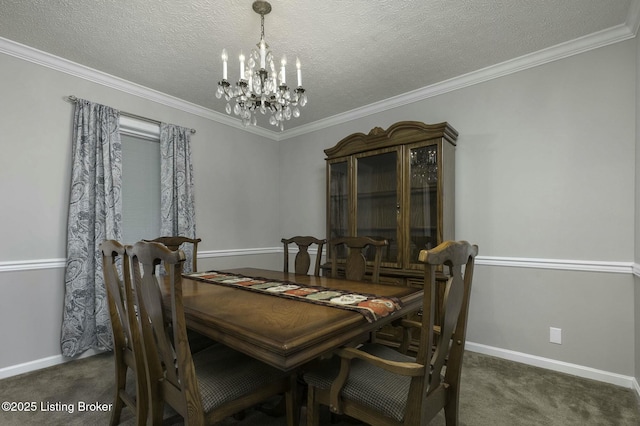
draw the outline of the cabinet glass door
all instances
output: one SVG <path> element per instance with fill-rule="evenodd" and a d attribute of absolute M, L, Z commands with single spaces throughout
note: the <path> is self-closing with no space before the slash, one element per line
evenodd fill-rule
<path fill-rule="evenodd" d="M 357 172 L 356 179 L 357 190 L 356 205 L 357 224 L 356 235 L 388 240 L 389 245 L 383 254 L 382 263 L 393 267 L 398 261 L 399 228 L 398 223 L 399 196 L 398 186 L 398 150 L 389 151 L 374 155 L 356 156 L 356 168 Z M 367 260 L 374 260 L 375 250 L 365 253 Z"/>
<path fill-rule="evenodd" d="M 418 265 L 418 256 L 421 250 L 435 248 L 438 243 L 438 204 L 438 157 L 438 145 L 429 145 L 425 146 L 413 147 L 409 149 L 409 239 L 409 263 Z"/>
<path fill-rule="evenodd" d="M 328 190 L 329 194 L 328 229 L 328 239 L 347 236 L 349 235 L 348 208 L 349 187 L 348 180 L 348 165 L 347 161 L 334 162 L 329 164 L 329 186 Z"/>

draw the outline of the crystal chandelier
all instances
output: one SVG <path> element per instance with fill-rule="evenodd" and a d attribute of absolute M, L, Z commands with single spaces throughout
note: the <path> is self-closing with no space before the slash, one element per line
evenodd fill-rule
<path fill-rule="evenodd" d="M 218 84 L 216 96 L 219 100 L 223 95 L 227 103 L 225 111 L 229 114 L 233 113 L 241 118 L 245 126 L 257 124 L 256 115 L 258 111 L 263 114 L 270 114 L 269 123 L 283 130 L 285 120 L 300 116 L 300 107 L 304 107 L 308 101 L 301 80 L 301 67 L 300 62 L 296 57 L 297 79 L 297 88 L 292 92 L 286 84 L 286 57 L 282 56 L 280 72 L 276 72 L 272 54 L 264 37 L 264 16 L 271 12 L 271 4 L 266 1 L 254 1 L 253 10 L 261 16 L 261 37 L 257 47 L 253 49 L 247 61 L 241 51 L 239 56 L 240 66 L 240 79 L 233 87 L 227 79 L 227 62 L 228 58 L 226 48 L 222 50 L 223 72 L 222 80 Z"/>

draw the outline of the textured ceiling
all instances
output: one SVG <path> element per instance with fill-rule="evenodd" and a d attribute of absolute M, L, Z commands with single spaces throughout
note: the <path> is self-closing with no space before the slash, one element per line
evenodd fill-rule
<path fill-rule="evenodd" d="M 302 61 L 303 82 L 310 99 L 300 118 L 285 123 L 288 129 L 339 114 L 606 29 L 625 24 L 637 0 L 352 0 L 271 0 L 272 12 L 265 17 L 265 37 L 277 59 L 285 53 L 291 64 L 296 56 Z M 0 0 L 0 36 L 224 114 L 225 102 L 214 97 L 216 85 L 222 74 L 220 54 L 224 46 L 229 53 L 229 80 L 238 79 L 239 67 L 236 59 L 241 50 L 247 55 L 260 38 L 260 17 L 251 8 L 252 1 L 171 0 Z M 288 81 L 294 81 L 294 66 L 289 66 Z M 263 118 L 259 116 L 259 125 L 272 129 Z"/>

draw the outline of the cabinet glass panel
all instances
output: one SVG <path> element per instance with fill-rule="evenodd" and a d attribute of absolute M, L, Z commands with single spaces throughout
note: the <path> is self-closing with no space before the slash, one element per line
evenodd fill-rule
<path fill-rule="evenodd" d="M 398 210 L 397 167 L 398 151 L 394 151 L 380 154 L 357 158 L 357 227 L 356 232 L 357 236 L 366 236 L 378 239 L 385 239 L 389 240 L 389 246 L 383 254 L 383 263 L 390 262 L 397 262 L 398 254 Z M 374 260 L 375 250 L 365 253 L 367 260 Z"/>
<path fill-rule="evenodd" d="M 437 209 L 438 161 L 437 144 L 410 149 L 409 168 L 410 189 L 409 234 L 409 255 L 410 263 L 418 263 L 418 255 L 421 250 L 437 247 L 437 228 L 438 224 Z"/>
<path fill-rule="evenodd" d="M 348 195 L 349 191 L 348 184 L 348 165 L 346 161 L 330 164 L 329 199 L 329 239 L 346 236 L 349 236 L 348 219 Z"/>

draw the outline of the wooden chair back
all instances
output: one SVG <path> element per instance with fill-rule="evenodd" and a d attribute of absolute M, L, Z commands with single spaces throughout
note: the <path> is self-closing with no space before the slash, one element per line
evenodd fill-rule
<path fill-rule="evenodd" d="M 462 363 L 466 338 L 468 312 L 475 261 L 478 251 L 477 245 L 472 245 L 465 241 L 446 241 L 433 249 L 420 251 L 419 261 L 425 263 L 425 276 L 422 324 L 420 328 L 420 342 L 415 362 L 426 366 L 426 377 L 412 379 L 407 406 L 408 421 L 419 422 L 420 418 L 431 419 L 444 407 L 446 425 L 458 425 L 459 392 Z M 447 280 L 439 321 L 435 319 L 436 305 L 440 303 L 438 296 L 438 284 L 436 274 L 438 270 L 443 270 Z M 416 392 L 427 397 L 417 396 Z"/>
<path fill-rule="evenodd" d="M 148 402 L 146 376 L 144 364 L 144 356 L 136 312 L 135 298 L 131 283 L 131 273 L 129 259 L 125 254 L 125 247 L 115 240 L 106 240 L 100 246 L 102 257 L 103 271 L 113 335 L 115 370 L 115 394 L 111 417 L 110 425 L 119 424 L 122 407 L 127 406 L 135 413 L 137 426 L 146 424 Z M 130 369 L 135 378 L 135 392 L 131 394 L 132 389 L 126 389 L 127 373 Z"/>
<path fill-rule="evenodd" d="M 150 418 L 152 424 L 162 424 L 165 401 L 185 419 L 185 424 L 201 424 L 205 421 L 202 401 L 188 340 L 182 300 L 182 265 L 186 259 L 183 251 L 170 251 L 163 243 L 142 241 L 127 247 L 127 252 L 131 257 L 135 286 L 139 307 L 141 329 L 149 384 L 150 404 Z M 162 296 L 156 276 L 156 266 L 163 262 L 170 285 L 170 301 L 171 315 L 163 309 Z"/>
<path fill-rule="evenodd" d="M 323 248 L 326 243 L 327 239 L 320 239 L 310 236 L 297 236 L 287 239 L 282 239 L 281 241 L 284 245 L 284 272 L 289 273 L 289 244 L 295 243 L 298 247 L 298 251 L 295 257 L 294 264 L 294 273 L 299 274 L 308 275 L 311 261 L 308 249 L 310 245 L 315 244 L 318 246 L 314 271 L 314 276 L 320 276 L 320 270 Z"/>
<path fill-rule="evenodd" d="M 371 278 L 371 282 L 375 283 L 379 282 L 381 262 L 383 249 L 389 245 L 388 240 L 378 240 L 368 237 L 342 237 L 329 240 L 331 269 L 331 277 L 338 277 L 338 255 L 339 247 L 343 245 L 347 247 L 347 254 L 345 262 L 345 278 L 349 280 L 363 281 L 366 273 L 367 261 L 363 253 L 363 249 L 367 247 L 374 247 L 375 253 Z"/>
<path fill-rule="evenodd" d="M 386 346 L 376 343 L 368 343 L 358 347 L 345 347 L 334 352 L 339 358 L 339 366 L 329 364 L 304 374 L 305 380 L 309 384 L 307 410 L 308 426 L 318 426 L 318 404 L 328 405 L 333 413 L 349 415 L 373 426 L 405 426 L 426 425 L 444 408 L 446 425 L 453 426 L 458 425 L 458 414 L 460 379 L 465 342 L 468 310 L 475 258 L 479 249 L 465 241 L 447 241 L 431 250 L 422 250 L 418 259 L 425 264 L 425 273 L 422 323 L 414 323 L 420 331 L 420 339 L 416 357 L 412 358 Z M 435 310 L 438 303 L 436 273 L 445 276 L 447 282 L 441 310 Z M 435 312 L 439 312 L 439 327 L 435 326 Z M 340 370 L 336 377 L 335 367 Z M 352 362 L 356 358 L 359 364 Z M 327 387 L 327 381 L 332 383 Z"/>
<path fill-rule="evenodd" d="M 199 238 L 192 238 L 181 236 L 164 236 L 149 240 L 142 240 L 146 242 L 158 242 L 165 245 L 169 250 L 174 251 L 178 250 L 182 247 L 183 250 L 187 258 L 191 258 L 191 264 L 186 264 L 183 268 L 185 273 L 198 271 L 197 266 L 197 261 L 198 245 L 202 240 Z M 182 246 L 184 244 L 192 244 L 191 250 L 189 250 L 187 246 Z"/>
<path fill-rule="evenodd" d="M 296 378 L 290 374 L 276 369 L 223 345 L 214 345 L 195 354 L 190 349 L 183 303 L 182 282 L 182 266 L 185 260 L 184 251 L 171 251 L 162 243 L 141 241 L 132 246 L 127 246 L 126 251 L 130 255 L 139 310 L 140 323 L 148 382 L 149 406 L 149 424 L 163 424 L 164 404 L 169 404 L 184 420 L 185 426 L 194 425 L 215 424 L 234 414 L 279 394 L 285 393 L 287 422 L 288 426 L 296 425 L 295 394 L 291 385 Z M 167 273 L 162 277 L 168 293 L 163 296 L 156 274 L 156 266 L 163 263 Z"/>

